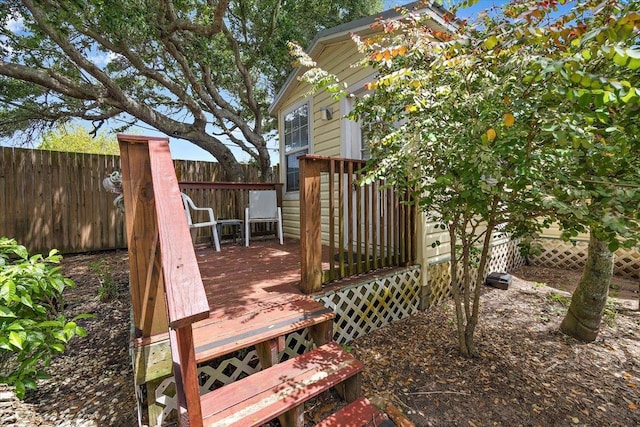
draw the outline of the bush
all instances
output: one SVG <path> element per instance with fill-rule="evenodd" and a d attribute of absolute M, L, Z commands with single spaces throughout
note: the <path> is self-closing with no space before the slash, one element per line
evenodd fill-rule
<path fill-rule="evenodd" d="M 13 386 L 18 397 L 22 399 L 27 389 L 36 389 L 38 379 L 47 378 L 46 370 L 50 365 L 52 356 L 64 352 L 67 343 L 75 336 L 86 336 L 85 330 L 76 323 L 77 319 L 92 317 L 88 315 L 79 315 L 68 322 L 63 313 L 63 290 L 75 286 L 71 280 L 63 277 L 58 265 L 62 257 L 54 248 L 46 258 L 39 254 L 30 256 L 26 248 L 12 239 L 0 237 L 0 382 Z"/>

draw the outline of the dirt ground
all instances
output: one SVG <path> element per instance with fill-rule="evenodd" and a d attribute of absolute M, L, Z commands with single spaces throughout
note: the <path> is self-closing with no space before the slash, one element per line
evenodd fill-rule
<path fill-rule="evenodd" d="M 640 314 L 637 310 L 639 282 L 616 278 L 612 287 L 612 298 L 598 339 L 592 344 L 582 344 L 561 334 L 558 329 L 570 297 L 568 292 L 579 278 L 579 272 L 536 267 L 524 267 L 513 273 L 513 282 L 508 290 L 484 288 L 481 303 L 481 319 L 475 337 L 482 357 L 471 360 L 463 359 L 458 355 L 452 304 L 445 304 L 394 323 L 347 345 L 366 365 L 363 381 L 364 394 L 375 400 L 390 403 L 418 426 L 640 426 Z M 68 314 L 93 313 L 97 317 L 83 321 L 88 331 L 88 338 L 75 340 L 64 355 L 56 358 L 51 369 L 52 378 L 41 382 L 38 391 L 28 393 L 24 402 L 17 401 L 6 387 L 0 385 L 0 426 L 136 426 L 137 422 L 132 376 L 128 351 L 129 330 L 128 263 L 125 251 L 66 257 L 63 263 L 64 272 L 78 284 L 67 296 Z M 98 274 L 89 264 L 100 260 L 106 262 L 119 296 L 107 303 L 98 301 Z M 308 404 L 309 426 L 340 405 L 333 393 L 316 398 Z"/>

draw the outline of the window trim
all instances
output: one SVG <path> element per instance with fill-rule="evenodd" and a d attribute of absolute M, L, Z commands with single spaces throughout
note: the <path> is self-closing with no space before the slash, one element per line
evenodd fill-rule
<path fill-rule="evenodd" d="M 372 92 L 365 88 L 365 84 L 375 79 L 377 74 L 374 73 L 363 79 L 349 86 L 348 90 L 349 96 L 341 98 L 340 105 L 342 115 L 341 132 L 341 157 L 358 159 L 362 159 L 362 141 L 361 128 L 362 124 L 360 120 L 353 121 L 345 117 L 350 113 L 353 108 L 355 99 Z"/>
<path fill-rule="evenodd" d="M 280 151 L 281 177 L 283 183 L 285 199 L 299 199 L 299 189 L 293 190 L 289 190 L 287 187 L 287 157 L 293 154 L 300 153 L 301 156 L 305 153 L 302 153 L 306 148 L 307 154 L 311 154 L 313 145 L 313 125 L 314 121 L 313 118 L 312 101 L 304 99 L 290 105 L 285 109 L 282 110 L 279 118 L 280 126 Z M 306 105 L 307 106 L 308 116 L 308 139 L 306 147 L 300 147 L 290 152 L 286 152 L 285 135 L 285 117 L 289 114 Z"/>

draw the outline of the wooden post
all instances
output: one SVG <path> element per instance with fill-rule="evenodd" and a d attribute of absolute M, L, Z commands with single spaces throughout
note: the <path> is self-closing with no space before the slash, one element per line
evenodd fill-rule
<path fill-rule="evenodd" d="M 300 285 L 302 292 L 307 294 L 321 290 L 322 282 L 322 266 L 321 255 L 322 251 L 321 234 L 321 203 L 320 175 L 321 167 L 320 162 L 310 158 L 300 157 L 300 236 L 301 258 L 301 281 Z"/>
<path fill-rule="evenodd" d="M 119 137 L 123 178 L 123 192 L 125 200 L 125 215 L 130 267 L 130 289 L 132 301 L 133 320 L 137 336 L 146 337 L 167 331 L 168 327 L 164 292 L 160 268 L 159 252 L 157 248 L 157 234 L 156 213 L 147 139 L 127 139 Z"/>
<path fill-rule="evenodd" d="M 203 423 L 202 412 L 200 402 L 199 385 L 195 359 L 195 350 L 193 342 L 193 336 L 191 324 L 184 327 L 176 329 L 170 329 L 169 333 L 171 342 L 175 381 L 177 387 L 179 426 L 198 427 L 202 427 Z"/>

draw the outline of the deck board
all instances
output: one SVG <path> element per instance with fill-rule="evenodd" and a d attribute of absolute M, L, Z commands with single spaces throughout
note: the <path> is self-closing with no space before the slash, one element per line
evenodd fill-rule
<path fill-rule="evenodd" d="M 293 298 L 300 298 L 302 294 L 298 287 L 300 276 L 300 259 L 299 244 L 297 240 L 287 239 L 283 246 L 272 240 L 257 241 L 252 242 L 250 248 L 230 243 L 223 244 L 221 252 L 216 252 L 210 247 L 196 249 L 196 254 L 211 313 L 210 317 L 234 316 L 254 310 L 259 310 L 274 300 L 280 301 Z"/>

